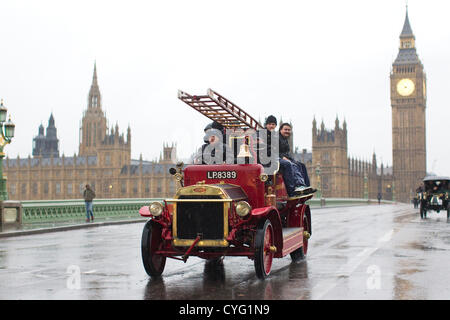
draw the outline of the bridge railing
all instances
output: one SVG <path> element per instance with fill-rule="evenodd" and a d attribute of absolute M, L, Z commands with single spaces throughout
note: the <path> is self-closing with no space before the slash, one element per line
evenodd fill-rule
<path fill-rule="evenodd" d="M 350 206 L 361 205 L 374 204 L 378 204 L 378 200 L 376 199 L 353 198 L 324 198 L 320 199 L 318 198 L 314 198 L 306 202 L 312 207 L 320 207 L 343 206 Z M 393 204 L 396 202 L 387 200 L 381 200 L 380 202 L 383 204 Z"/>
<path fill-rule="evenodd" d="M 22 223 L 34 223 L 57 222 L 80 220 L 86 218 L 85 203 L 83 199 L 72 199 L 71 200 L 21 201 L 22 207 Z M 163 200 L 160 198 L 139 198 L 135 199 L 95 199 L 93 203 L 93 212 L 95 218 L 113 219 L 116 218 L 141 218 L 138 212 L 141 207 L 148 204 L 153 201 Z M 312 207 L 350 206 L 355 205 L 361 205 L 377 203 L 377 200 L 369 199 L 337 198 L 331 198 L 321 199 L 313 198 L 307 202 Z M 391 201 L 381 200 L 382 203 L 394 203 Z"/>
<path fill-rule="evenodd" d="M 21 201 L 22 205 L 22 223 L 63 222 L 61 221 L 79 220 L 86 217 L 85 202 L 81 199 L 72 199 L 70 200 L 26 201 Z M 140 218 L 138 211 L 142 206 L 147 205 L 152 201 L 162 200 L 160 199 L 148 198 L 142 199 L 95 199 L 93 203 L 93 213 L 95 218 Z"/>

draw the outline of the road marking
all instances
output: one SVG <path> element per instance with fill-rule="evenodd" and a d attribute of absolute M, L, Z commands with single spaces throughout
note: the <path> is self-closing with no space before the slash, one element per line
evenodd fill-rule
<path fill-rule="evenodd" d="M 377 241 L 377 246 L 369 248 L 364 249 L 351 259 L 337 271 L 336 275 L 338 279 L 319 282 L 317 285 L 312 288 L 312 298 L 310 299 L 317 300 L 322 299 L 326 294 L 336 287 L 343 278 L 347 278 L 368 258 L 375 252 L 384 245 L 391 240 L 394 232 L 393 228 L 381 237 Z M 300 296 L 297 300 L 301 299 Z"/>
<path fill-rule="evenodd" d="M 91 274 L 97 272 L 97 270 L 95 269 L 93 270 L 91 270 L 83 272 L 83 274 Z"/>

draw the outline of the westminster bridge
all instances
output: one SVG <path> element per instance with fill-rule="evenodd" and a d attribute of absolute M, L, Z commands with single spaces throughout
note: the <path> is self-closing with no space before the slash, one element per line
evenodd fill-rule
<path fill-rule="evenodd" d="M 151 279 L 146 273 L 141 263 L 140 245 L 142 230 L 146 220 L 138 215 L 139 206 L 148 204 L 150 199 L 95 200 L 95 222 L 84 223 L 84 203 L 80 201 L 23 202 L 22 207 L 22 226 L 3 228 L 0 234 L 0 299 L 44 299 L 99 300 L 110 299 L 165 300 L 268 299 L 272 300 L 371 299 L 450 299 L 450 277 L 448 273 L 450 262 L 450 239 L 449 222 L 443 213 L 430 212 L 427 219 L 420 219 L 417 209 L 410 205 L 366 200 L 328 199 L 311 203 L 313 234 L 310 240 L 307 258 L 293 264 L 289 256 L 274 261 L 270 277 L 264 281 L 256 278 L 252 260 L 241 257 L 226 257 L 221 265 L 212 265 L 196 257 L 189 258 L 186 263 L 169 258 L 161 279 Z"/>

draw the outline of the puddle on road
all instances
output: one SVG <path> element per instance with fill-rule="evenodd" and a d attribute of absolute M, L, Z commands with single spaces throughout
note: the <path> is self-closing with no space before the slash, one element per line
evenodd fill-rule
<path fill-rule="evenodd" d="M 400 277 L 396 275 L 395 277 L 394 275 L 394 299 L 403 300 L 408 300 L 416 298 L 414 297 L 416 296 L 412 294 L 414 287 L 411 282 Z"/>
<path fill-rule="evenodd" d="M 412 249 L 424 251 L 430 251 L 434 250 L 441 251 L 446 251 L 446 249 L 442 248 L 435 247 L 427 244 L 415 242 L 412 242 L 404 246 L 403 247 L 407 249 Z"/>

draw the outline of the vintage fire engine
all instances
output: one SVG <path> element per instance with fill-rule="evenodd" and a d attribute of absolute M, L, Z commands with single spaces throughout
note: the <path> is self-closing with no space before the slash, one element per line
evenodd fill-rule
<path fill-rule="evenodd" d="M 178 190 L 172 199 L 152 203 L 141 208 L 139 212 L 142 216 L 150 218 L 145 225 L 142 234 L 141 249 L 143 264 L 148 276 L 157 277 L 163 273 L 167 257 L 186 262 L 189 256 L 195 256 L 209 260 L 218 261 L 226 256 L 241 256 L 253 259 L 256 275 L 263 280 L 270 274 L 273 258 L 282 258 L 289 254 L 294 262 L 304 258 L 308 249 L 308 242 L 312 233 L 310 209 L 306 201 L 312 198 L 312 194 L 288 198 L 281 174 L 276 170 L 271 172 L 253 159 L 251 147 L 244 135 L 238 157 L 245 157 L 251 160 L 241 164 L 185 165 L 180 163 L 169 171 L 179 183 Z M 205 95 L 192 95 L 179 91 L 178 98 L 199 112 L 229 129 L 244 131 L 263 127 L 243 110 L 210 88 Z"/>

